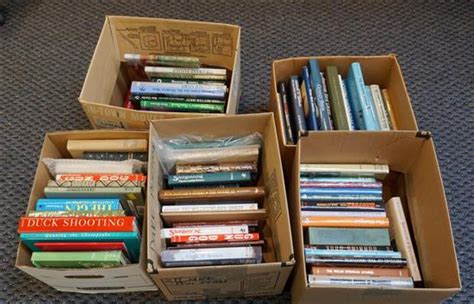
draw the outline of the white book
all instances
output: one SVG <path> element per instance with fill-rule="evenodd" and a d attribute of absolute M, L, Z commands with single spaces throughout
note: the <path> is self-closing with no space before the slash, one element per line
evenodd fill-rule
<path fill-rule="evenodd" d="M 114 161 L 93 160 L 77 159 L 59 159 L 45 158 L 41 161 L 49 168 L 51 175 L 55 176 L 59 174 L 68 174 L 91 173 L 97 174 L 101 173 L 114 174 L 127 174 L 142 173 L 146 163 L 136 160 Z"/>
<path fill-rule="evenodd" d="M 248 246 L 243 247 L 235 247 L 213 248 L 180 249 L 165 250 L 161 252 L 161 258 L 162 262 L 167 263 L 186 261 L 198 261 L 221 260 L 244 259 L 254 259 L 258 260 L 261 259 L 261 247 L 257 246 L 256 247 Z"/>
<path fill-rule="evenodd" d="M 216 212 L 237 211 L 241 211 L 258 210 L 258 203 L 233 203 L 231 204 L 211 204 L 189 205 L 167 205 L 162 207 L 162 213 L 174 213 L 195 212 Z"/>
<path fill-rule="evenodd" d="M 372 95 L 373 99 L 376 110 L 376 112 L 381 129 L 385 131 L 390 130 L 390 128 L 388 120 L 388 114 L 386 111 L 383 100 L 380 88 L 378 85 L 369 85 Z"/>
<path fill-rule="evenodd" d="M 149 66 L 145 66 L 145 73 L 156 74 L 190 74 L 213 75 L 222 75 L 226 77 L 227 73 L 226 69 L 206 68 L 195 68 L 173 67 L 163 67 Z"/>
<path fill-rule="evenodd" d="M 161 229 L 161 238 L 170 238 L 175 235 L 187 236 L 194 235 L 203 235 L 226 234 L 236 234 L 247 233 L 249 232 L 248 225 L 233 225 L 227 226 L 224 225 L 220 226 L 195 227 L 170 228 L 165 228 Z"/>
<path fill-rule="evenodd" d="M 341 75 L 338 75 L 340 86 L 341 86 L 343 101 L 346 114 L 349 128 L 351 131 L 355 130 L 355 126 L 352 114 L 352 111 L 350 107 L 347 89 L 343 80 L 342 79 Z"/>
<path fill-rule="evenodd" d="M 380 211 L 381 212 L 361 211 L 308 211 L 301 211 L 302 222 L 303 221 L 305 221 L 305 217 L 371 217 L 382 218 L 387 216 L 386 212 Z"/>
<path fill-rule="evenodd" d="M 300 164 L 300 173 L 313 174 L 321 174 L 335 176 L 349 176 L 353 175 L 360 176 L 371 176 L 375 175 L 379 178 L 384 178 L 389 172 L 389 166 L 381 164 Z"/>
<path fill-rule="evenodd" d="M 186 83 L 168 83 L 162 82 L 132 81 L 131 92 L 134 93 L 151 93 L 174 92 L 178 92 L 182 90 L 203 91 L 214 91 L 223 93 L 227 93 L 227 86 L 222 84 L 208 84 Z"/>
<path fill-rule="evenodd" d="M 371 286 L 385 288 L 413 288 L 413 281 L 411 278 L 403 277 L 392 277 L 350 276 L 345 276 L 347 275 L 340 276 L 308 275 L 308 283 L 312 286 L 319 286 L 360 287 L 364 287 Z"/>

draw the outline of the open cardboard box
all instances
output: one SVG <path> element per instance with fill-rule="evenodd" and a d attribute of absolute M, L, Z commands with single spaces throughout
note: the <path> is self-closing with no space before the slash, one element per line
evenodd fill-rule
<path fill-rule="evenodd" d="M 340 132 L 313 132 L 301 138 L 297 147 L 289 180 L 289 201 L 296 260 L 292 290 L 292 303 L 436 303 L 460 291 L 461 285 L 452 232 L 444 189 L 433 141 L 429 133 L 412 131 L 374 132 Z M 299 190 L 299 166 L 303 163 L 348 163 L 389 164 L 391 172 L 384 180 L 384 201 L 394 196 L 401 196 L 423 279 L 424 287 L 411 289 L 355 288 L 329 287 L 309 287 L 304 259 L 303 229 L 301 224 Z"/>
<path fill-rule="evenodd" d="M 233 297 L 271 295 L 281 293 L 294 266 L 293 249 L 284 181 L 274 120 L 271 113 L 215 117 L 163 120 L 151 122 L 150 131 L 149 174 L 147 206 L 148 222 L 147 270 L 160 289 L 168 300 L 194 300 L 215 297 Z M 157 195 L 163 184 L 163 174 L 159 161 L 157 137 L 164 139 L 185 135 L 195 135 L 207 138 L 215 138 L 231 136 L 244 136 L 258 131 L 263 137 L 263 144 L 260 155 L 260 176 L 257 185 L 265 187 L 264 212 L 260 211 L 208 213 L 208 214 L 195 213 L 160 216 L 161 207 Z M 264 226 L 263 232 L 265 241 L 263 249 L 263 263 L 258 264 L 165 268 L 161 266 L 160 252 L 166 248 L 165 240 L 160 238 L 161 229 L 176 221 L 239 220 L 258 219 Z"/>
<path fill-rule="evenodd" d="M 142 233 L 139 263 L 136 263 L 114 268 L 69 269 L 65 268 L 36 268 L 31 263 L 31 251 L 20 241 L 15 266 L 26 273 L 60 291 L 84 293 L 106 293 L 117 292 L 150 291 L 157 290 L 156 286 L 149 277 L 146 271 L 146 215 Z M 33 210 L 38 199 L 44 197 L 43 189 L 52 177 L 42 161 L 45 158 L 72 158 L 66 148 L 68 140 L 87 139 L 148 139 L 148 131 L 102 130 L 95 131 L 71 131 L 47 133 L 43 145 L 31 193 L 28 204 L 27 211 Z"/>
<path fill-rule="evenodd" d="M 194 113 L 165 112 L 134 110 L 121 107 L 132 80 L 129 76 L 123 58 L 124 53 L 159 54 L 199 57 L 203 64 L 222 67 L 231 71 L 231 77 L 225 115 L 226 114 L 237 114 L 240 95 L 240 27 L 234 25 L 204 22 L 151 18 L 111 16 L 107 16 L 86 76 L 79 100 L 89 120 L 94 128 L 111 128 L 148 129 L 149 121 L 153 120 L 170 118 L 197 117 L 205 115 L 220 116 L 225 114 Z"/>

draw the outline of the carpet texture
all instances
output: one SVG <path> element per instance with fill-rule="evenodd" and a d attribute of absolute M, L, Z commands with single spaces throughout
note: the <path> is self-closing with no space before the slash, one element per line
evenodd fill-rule
<path fill-rule="evenodd" d="M 473 166 L 473 117 L 474 89 L 472 72 L 474 68 L 474 1 L 382 1 L 265 1 L 105 1 L 0 1 L 7 8 L 7 23 L 0 28 L 0 119 L 1 141 L 0 154 L 2 174 L 0 180 L 2 195 L 0 199 L 0 302 L 158 302 L 158 292 L 124 294 L 90 295 L 60 293 L 14 268 L 18 237 L 16 231 L 18 219 L 25 210 L 43 138 L 46 132 L 60 130 L 87 129 L 89 124 L 77 100 L 105 15 L 128 15 L 211 21 L 242 25 L 242 93 L 240 113 L 266 112 L 269 95 L 270 66 L 272 59 L 309 55 L 378 54 L 397 53 L 420 129 L 433 131 L 448 201 L 464 290 L 446 303 L 470 303 L 474 294 L 472 274 L 473 267 Z M 289 303 L 290 296 L 287 290 L 282 296 L 257 299 L 253 303 Z M 228 303 L 244 303 L 245 299 L 234 299 Z"/>

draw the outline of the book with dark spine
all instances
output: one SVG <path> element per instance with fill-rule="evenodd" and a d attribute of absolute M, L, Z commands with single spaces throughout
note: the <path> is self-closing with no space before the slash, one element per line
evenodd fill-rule
<path fill-rule="evenodd" d="M 298 76 L 291 76 L 289 85 L 290 89 L 291 101 L 293 120 L 293 125 L 295 137 L 295 141 L 299 138 L 301 133 L 306 133 L 307 129 L 305 120 L 302 100 L 299 83 Z"/>
<path fill-rule="evenodd" d="M 280 95 L 281 107 L 283 112 L 282 114 L 284 121 L 285 131 L 287 142 L 287 144 L 295 144 L 295 137 L 293 133 L 291 118 L 290 108 L 288 98 L 288 93 L 286 89 L 286 84 L 282 81 L 278 83 L 278 91 Z"/>
<path fill-rule="evenodd" d="M 249 183 L 253 181 L 252 173 L 247 171 L 241 172 L 223 172 L 215 173 L 193 174 L 188 174 L 168 175 L 168 186 L 172 187 L 177 186 L 192 186 L 207 185 L 222 184 Z"/>
<path fill-rule="evenodd" d="M 306 114 L 306 123 L 308 130 L 319 130 L 318 123 L 318 118 L 317 113 L 318 115 L 317 106 L 313 94 L 311 87 L 311 83 L 309 70 L 307 66 L 303 66 L 301 74 L 301 93 L 303 101 L 306 106 L 308 110 Z"/>
<path fill-rule="evenodd" d="M 392 268 L 395 267 L 401 268 L 402 267 L 406 267 L 407 264 L 406 259 L 402 258 L 336 258 L 314 257 L 309 257 L 305 259 L 305 263 L 312 265 L 338 266 L 368 267 Z"/>
<path fill-rule="evenodd" d="M 82 153 L 82 159 L 98 160 L 119 161 L 131 159 L 134 159 L 139 160 L 145 162 L 147 161 L 147 153 L 145 152 L 92 152 L 86 151 Z"/>
<path fill-rule="evenodd" d="M 223 202 L 231 200 L 232 201 L 262 201 L 265 196 L 265 191 L 263 187 L 241 187 L 237 188 L 226 188 L 190 189 L 184 189 L 162 190 L 159 191 L 159 199 L 161 204 L 188 202 L 192 201 L 195 202 Z"/>

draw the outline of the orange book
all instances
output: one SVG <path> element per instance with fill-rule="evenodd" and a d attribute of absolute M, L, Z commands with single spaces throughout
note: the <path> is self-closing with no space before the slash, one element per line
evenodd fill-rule
<path fill-rule="evenodd" d="M 100 216 L 96 217 L 21 217 L 18 228 L 18 233 L 57 232 L 131 232 L 137 229 L 134 216 Z"/>
<path fill-rule="evenodd" d="M 356 217 L 334 216 L 329 217 L 323 216 L 306 216 L 302 217 L 303 227 L 358 227 L 381 228 L 389 228 L 389 221 L 387 217 Z"/>
<path fill-rule="evenodd" d="M 260 239 L 259 233 L 254 233 L 232 234 L 225 234 L 203 235 L 173 235 L 171 238 L 171 243 L 189 243 L 212 242 L 240 242 L 255 241 Z"/>
<path fill-rule="evenodd" d="M 98 174 L 90 173 L 92 174 L 86 173 L 78 173 L 76 174 L 57 174 L 55 178 L 56 182 L 77 181 L 89 181 L 100 182 L 98 181 L 107 182 L 115 182 L 113 181 L 122 182 L 126 182 L 130 181 L 135 182 L 145 182 L 147 177 L 143 174 L 120 174 L 112 173 L 114 174 L 102 173 Z"/>
<path fill-rule="evenodd" d="M 409 277 L 410 275 L 408 268 L 374 268 L 352 267 L 332 267 L 316 266 L 312 266 L 312 274 L 319 275 L 330 275 L 359 276 L 371 276 L 394 277 Z"/>

